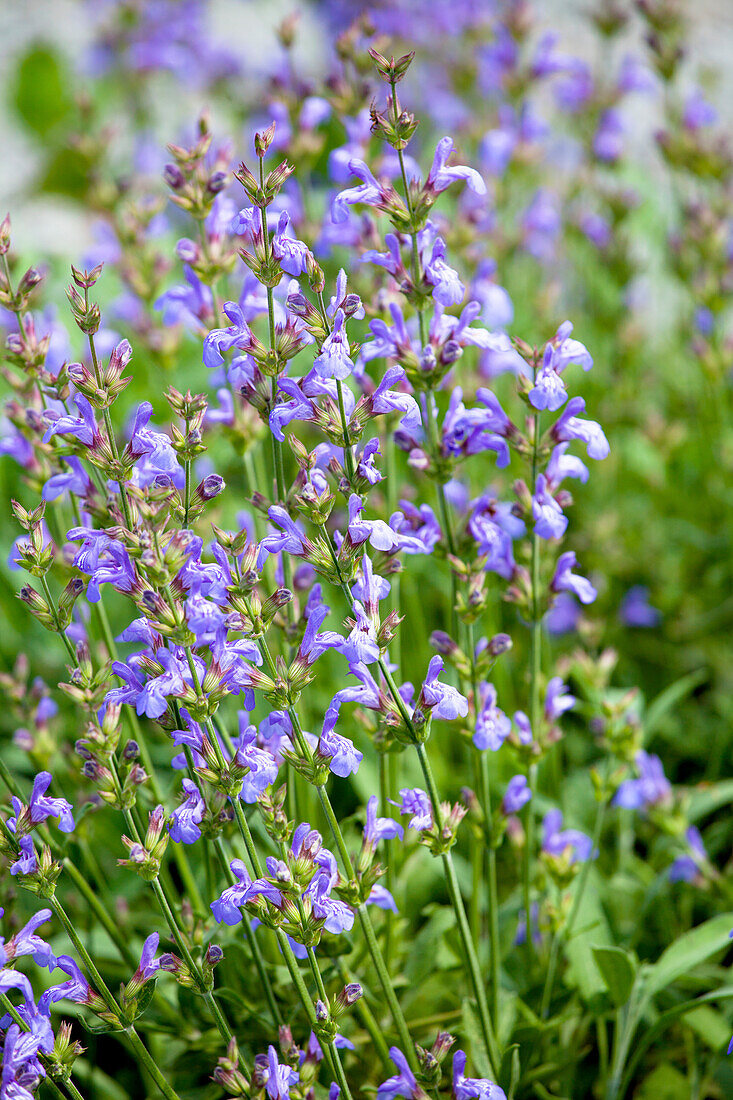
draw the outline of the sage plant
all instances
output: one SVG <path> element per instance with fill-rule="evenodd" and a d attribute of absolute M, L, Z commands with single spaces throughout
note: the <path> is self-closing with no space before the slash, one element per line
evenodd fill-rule
<path fill-rule="evenodd" d="M 157 177 L 104 182 L 104 151 L 87 134 L 101 176 L 89 198 L 100 217 L 92 247 L 72 263 L 65 312 L 40 309 L 42 256 L 22 271 L 9 215 L 0 226 L 0 302 L 5 310 L 7 399 L 0 451 L 14 461 L 12 569 L 28 574 L 17 587 L 31 650 L 0 675 L 14 729 L 0 751 L 4 934 L 0 941 L 2 1100 L 104 1094 L 348 1100 L 376 1091 L 378 1099 L 520 1100 L 532 1096 L 622 1096 L 666 1061 L 655 1049 L 667 1021 L 686 1031 L 693 1080 L 724 1088 L 724 1061 L 695 1058 L 695 1033 L 718 1055 L 727 996 L 720 967 L 733 919 L 719 833 L 699 827 L 730 798 L 724 781 L 690 792 L 670 780 L 649 738 L 701 680 L 695 672 L 648 703 L 591 615 L 616 581 L 634 576 L 618 610 L 623 629 L 656 637 L 664 618 L 649 598 L 647 562 L 614 578 L 613 520 L 593 522 L 609 489 L 601 470 L 616 454 L 614 386 L 625 393 L 639 354 L 636 329 L 620 330 L 636 264 L 629 226 L 638 199 L 625 185 L 627 95 L 650 96 L 657 84 L 635 56 L 602 73 L 563 51 L 552 33 L 534 36 L 527 5 L 377 5 L 369 18 L 346 2 L 325 5 L 333 51 L 318 81 L 298 69 L 296 18 L 282 22 L 269 75 L 230 139 L 203 112 L 170 140 Z M 156 72 L 219 94 L 241 79 L 237 56 L 206 35 L 204 4 L 159 2 L 108 13 L 93 52 L 99 81 L 128 78 L 138 124 Z M 683 208 L 675 273 L 696 269 L 693 354 L 712 387 L 730 369 L 724 297 L 714 287 L 724 266 L 721 195 Z M 729 175 L 730 159 L 704 136 L 716 116 L 696 90 L 657 139 L 668 164 L 708 179 Z M 682 25 L 672 0 L 639 3 L 657 76 L 672 83 Z M 566 317 L 564 281 L 578 250 L 607 272 L 607 297 Z M 663 896 L 670 927 L 652 952 L 619 901 L 625 890 L 643 915 Z M 575 133 L 574 170 L 555 191 L 544 161 L 565 129 Z M 610 52 L 630 14 L 604 2 L 594 22 Z M 551 88 L 561 130 L 543 123 L 533 97 Z M 692 974 L 696 998 L 683 1002 L 672 984 Z M 477 86 L 492 106 L 490 123 L 471 98 Z"/>

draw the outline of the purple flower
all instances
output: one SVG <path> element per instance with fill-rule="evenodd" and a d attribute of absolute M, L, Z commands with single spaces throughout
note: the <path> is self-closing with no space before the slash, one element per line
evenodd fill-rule
<path fill-rule="evenodd" d="M 109 583 L 120 592 L 132 592 L 136 578 L 135 570 L 124 544 L 109 537 L 106 532 L 85 527 L 70 528 L 67 534 L 70 541 L 82 540 L 82 544 L 74 557 L 73 566 L 91 578 L 86 593 L 87 599 L 95 604 L 100 598 L 100 586 L 104 583 Z"/>
<path fill-rule="evenodd" d="M 568 526 L 568 521 L 556 499 L 548 489 L 547 480 L 545 474 L 538 474 L 536 488 L 532 500 L 532 511 L 535 524 L 534 528 L 537 535 L 544 539 L 561 538 Z"/>
<path fill-rule="evenodd" d="M 506 1094 L 499 1086 L 487 1079 L 477 1079 L 465 1078 L 464 1073 L 467 1059 L 464 1051 L 456 1051 L 453 1058 L 453 1095 L 456 1100 L 506 1100 Z"/>
<path fill-rule="evenodd" d="M 438 680 L 438 676 L 444 668 L 444 663 L 440 655 L 434 655 L 430 661 L 427 675 L 423 684 L 418 702 L 418 707 L 431 712 L 432 717 L 448 721 L 465 717 L 468 713 L 468 701 L 457 689 Z"/>
<path fill-rule="evenodd" d="M 188 329 L 196 333 L 202 330 L 205 320 L 211 316 L 213 305 L 211 289 L 205 285 L 188 265 L 184 264 L 184 273 L 185 285 L 179 284 L 164 292 L 155 302 L 155 309 L 162 311 L 163 325 L 170 326 L 182 324 Z"/>
<path fill-rule="evenodd" d="M 283 271 L 295 277 L 299 276 L 306 271 L 309 248 L 300 240 L 293 238 L 289 229 L 290 218 L 287 211 L 283 211 L 280 215 L 277 228 L 272 239 L 272 249 L 274 257 L 278 260 Z"/>
<path fill-rule="evenodd" d="M 203 819 L 206 809 L 205 803 L 197 786 L 192 780 L 185 778 L 181 782 L 187 797 L 173 813 L 168 829 L 171 838 L 174 842 L 192 844 L 201 837 L 201 831 L 198 827 Z"/>
<path fill-rule="evenodd" d="M 547 685 L 544 709 L 544 714 L 547 721 L 551 723 L 556 721 L 565 712 L 574 707 L 576 700 L 571 694 L 562 694 L 567 691 L 567 686 L 559 675 L 550 679 Z"/>
<path fill-rule="evenodd" d="M 659 757 L 640 750 L 634 759 L 639 772 L 638 778 L 628 779 L 621 783 L 613 799 L 615 805 L 629 809 L 644 809 L 649 806 L 654 806 L 669 800 L 672 792 L 671 786 L 664 773 L 663 765 Z"/>
<path fill-rule="evenodd" d="M 383 202 L 385 195 L 385 189 L 376 179 L 364 161 L 358 158 L 352 158 L 348 164 L 349 172 L 361 181 L 360 186 L 348 188 L 337 194 L 332 201 L 331 210 L 331 218 L 334 223 L 341 223 L 346 221 L 348 217 L 347 207 L 351 205 L 360 204 L 371 206 L 378 206 Z"/>
<path fill-rule="evenodd" d="M 593 854 L 593 846 L 591 838 L 579 831 L 574 829 L 562 830 L 563 818 L 562 812 L 558 809 L 553 809 L 546 814 L 543 820 L 543 831 L 542 850 L 549 855 L 561 857 L 568 851 L 571 863 L 584 862 L 591 858 Z"/>
<path fill-rule="evenodd" d="M 602 460 L 608 456 L 610 448 L 606 437 L 601 427 L 596 422 L 579 418 L 576 414 L 585 410 L 585 400 L 581 397 L 574 397 L 569 402 L 566 408 L 560 417 L 552 427 L 550 433 L 555 442 L 561 442 L 578 439 L 586 443 L 588 457 L 598 460 Z"/>
<path fill-rule="evenodd" d="M 670 882 L 686 881 L 691 882 L 698 878 L 705 865 L 709 860 L 700 832 L 696 827 L 690 826 L 686 831 L 685 836 L 689 849 L 689 853 L 676 858 L 669 869 L 668 876 Z"/>
<path fill-rule="evenodd" d="M 445 262 L 446 245 L 442 238 L 437 237 L 433 245 L 432 252 L 424 269 L 424 276 L 427 282 L 433 286 L 432 296 L 438 302 L 447 308 L 461 303 L 465 294 L 465 288 L 459 278 L 458 273 Z"/>
<path fill-rule="evenodd" d="M 159 944 L 159 934 L 156 931 L 147 937 L 142 948 L 141 957 L 136 973 L 134 977 L 138 982 L 143 983 L 149 980 L 157 973 L 160 968 L 160 961 L 155 957 Z"/>
<path fill-rule="evenodd" d="M 683 111 L 683 124 L 689 130 L 694 132 L 702 128 L 714 125 L 718 120 L 718 111 L 707 101 L 699 88 L 695 88 L 686 99 Z"/>
<path fill-rule="evenodd" d="M 355 620 L 354 625 L 345 641 L 340 639 L 341 651 L 350 663 L 361 663 L 367 665 L 378 661 L 380 657 L 380 650 L 377 640 L 374 624 L 366 614 L 362 604 L 356 599 L 353 605 Z"/>
<path fill-rule="evenodd" d="M 270 1100 L 289 1100 L 290 1094 L 290 1086 L 297 1084 L 299 1080 L 298 1072 L 285 1064 L 281 1065 L 278 1061 L 277 1054 L 274 1046 L 270 1045 L 268 1051 L 266 1067 L 263 1075 L 267 1094 Z"/>
<path fill-rule="evenodd" d="M 321 625 L 330 612 L 330 608 L 320 602 L 320 585 L 315 585 L 307 604 L 305 611 L 307 618 L 306 628 L 298 652 L 298 657 L 309 667 L 325 652 L 329 649 L 338 649 L 344 647 L 344 640 L 341 635 L 333 631 L 318 632 Z"/>
<path fill-rule="evenodd" d="M 224 303 L 223 311 L 233 324 L 227 328 L 212 330 L 205 338 L 203 348 L 203 363 L 210 369 L 220 366 L 223 362 L 223 352 L 237 346 L 243 349 L 249 346 L 251 339 L 251 333 L 241 308 L 237 303 L 229 301 Z"/>
<path fill-rule="evenodd" d="M 528 785 L 526 777 L 522 775 L 515 775 L 509 782 L 501 804 L 502 813 L 505 815 L 517 813 L 531 800 L 532 793 Z"/>
<path fill-rule="evenodd" d="M 425 185 L 426 190 L 436 194 L 442 192 L 454 182 L 464 181 L 469 189 L 478 195 L 486 195 L 486 184 L 478 172 L 474 169 L 466 166 L 458 165 L 448 167 L 447 162 L 455 148 L 454 141 L 447 135 L 438 142 L 435 155 Z"/>
<path fill-rule="evenodd" d="M 318 744 L 318 752 L 320 756 L 329 760 L 329 768 L 332 773 L 342 778 L 357 772 L 364 755 L 356 749 L 352 741 L 332 731 L 321 732 Z"/>
<path fill-rule="evenodd" d="M 37 929 L 43 924 L 50 920 L 52 914 L 50 909 L 42 909 L 29 920 L 24 927 L 14 934 L 7 943 L 0 936 L 0 966 L 4 966 L 10 961 L 23 956 L 32 955 L 35 963 L 40 966 L 48 967 L 51 971 L 56 966 L 56 958 L 48 944 L 36 934 Z"/>
<path fill-rule="evenodd" d="M 652 628 L 658 626 L 661 620 L 661 612 L 648 602 L 649 590 L 644 585 L 631 586 L 623 598 L 619 612 L 619 616 L 624 625 L 636 628 Z"/>
<path fill-rule="evenodd" d="M 235 884 L 224 890 L 220 897 L 211 903 L 210 907 L 215 919 L 219 923 L 223 922 L 230 926 L 238 924 L 242 919 L 242 914 L 240 908 L 246 900 L 252 885 L 252 881 L 243 860 L 236 859 L 230 862 L 231 872 L 237 880 Z"/>
<path fill-rule="evenodd" d="M 533 733 L 530 721 L 525 712 L 518 710 L 513 714 L 513 721 L 517 729 L 519 740 L 521 744 L 526 745 L 532 744 L 533 738 Z"/>
<path fill-rule="evenodd" d="M 65 799 L 47 797 L 46 792 L 52 781 L 52 775 L 48 772 L 41 772 L 36 775 L 28 805 L 24 806 L 17 797 L 11 798 L 15 816 L 7 820 L 7 825 L 12 831 L 22 835 L 28 832 L 36 825 L 51 817 L 58 818 L 58 828 L 64 832 L 72 832 L 75 827 L 71 804 Z"/>
<path fill-rule="evenodd" d="M 80 1003 L 88 1002 L 90 995 L 90 987 L 84 975 L 73 958 L 63 954 L 57 958 L 57 967 L 70 977 L 67 981 L 59 985 L 52 987 L 43 993 L 38 1003 L 39 1012 L 48 1016 L 50 1009 L 50 1005 L 64 999 Z"/>
<path fill-rule="evenodd" d="M 345 330 L 345 315 L 343 309 L 337 309 L 335 316 L 332 330 L 324 341 L 319 355 L 314 361 L 314 368 L 319 377 L 325 379 L 334 378 L 342 381 L 350 376 L 354 368 L 354 364 L 350 357 L 350 349 L 348 340 Z"/>
<path fill-rule="evenodd" d="M 511 731 L 511 722 L 503 711 L 496 706 L 497 693 L 493 684 L 485 682 L 480 685 L 480 708 L 477 714 L 475 731 L 473 735 L 473 742 L 477 749 L 497 751 Z"/>
<path fill-rule="evenodd" d="M 618 111 L 612 107 L 602 113 L 597 130 L 593 138 L 592 147 L 594 153 L 598 159 L 608 163 L 614 163 L 622 156 L 624 149 L 624 137 L 626 130 L 623 119 Z"/>
<path fill-rule="evenodd" d="M 368 800 L 366 810 L 366 821 L 364 829 L 364 838 L 371 846 L 375 846 L 381 840 L 398 838 L 403 839 L 404 832 L 402 826 L 391 818 L 382 818 L 377 816 L 378 797 L 373 794 Z"/>
<path fill-rule="evenodd" d="M 71 435 L 78 439 L 80 443 L 88 447 L 92 447 L 99 443 L 101 437 L 92 407 L 87 398 L 82 394 L 76 394 L 73 400 L 80 415 L 76 418 L 68 415 L 60 416 L 55 413 L 47 413 L 47 418 L 53 420 L 43 436 L 43 442 L 46 443 L 53 436 L 58 434 Z"/>
<path fill-rule="evenodd" d="M 22 836 L 19 841 L 20 854 L 18 859 L 10 865 L 10 873 L 13 875 L 23 874 L 28 875 L 36 873 L 38 869 L 38 865 L 32 840 L 30 836 Z"/>
<path fill-rule="evenodd" d="M 78 457 L 72 456 L 64 456 L 63 461 L 69 468 L 69 472 L 61 472 L 50 477 L 46 482 L 43 488 L 42 495 L 43 500 L 48 501 L 56 500 L 66 492 L 72 493 L 76 496 L 83 497 L 87 494 L 91 486 L 91 480 Z"/>
<path fill-rule="evenodd" d="M 553 592 L 569 591 L 575 594 L 584 605 L 594 602 L 598 592 L 588 580 L 577 574 L 572 573 L 572 568 L 577 565 L 577 559 L 574 551 L 569 551 L 560 555 L 550 587 Z"/>
<path fill-rule="evenodd" d="M 390 1057 L 399 1072 L 380 1085 L 377 1091 L 377 1100 L 392 1100 L 396 1097 L 402 1097 L 408 1100 L 414 1100 L 422 1093 L 403 1053 L 396 1047 L 391 1047 L 389 1051 Z"/>
<path fill-rule="evenodd" d="M 419 788 L 411 789 L 406 788 L 399 791 L 401 803 L 393 803 L 398 806 L 401 815 L 412 814 L 408 827 L 421 831 L 432 828 L 433 824 L 433 814 L 431 802 L 426 792 Z"/>

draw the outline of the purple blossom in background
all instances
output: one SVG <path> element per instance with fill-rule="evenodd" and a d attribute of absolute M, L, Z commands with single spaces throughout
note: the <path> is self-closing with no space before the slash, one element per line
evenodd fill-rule
<path fill-rule="evenodd" d="M 497 698 L 497 693 L 493 684 L 485 682 L 479 685 L 480 700 L 480 708 L 477 713 L 475 730 L 473 736 L 473 743 L 479 750 L 486 750 L 497 751 L 511 731 L 511 722 L 504 712 L 496 706 Z"/>
<path fill-rule="evenodd" d="M 710 861 L 699 830 L 694 826 L 689 826 L 685 833 L 685 837 L 688 847 L 688 853 L 675 859 L 669 869 L 668 876 L 670 882 L 677 882 L 681 881 L 692 882 L 700 876 L 705 866 Z"/>
<path fill-rule="evenodd" d="M 636 585 L 631 587 L 623 597 L 619 611 L 619 617 L 624 625 L 636 628 L 653 628 L 659 625 L 662 617 L 660 611 L 649 603 L 649 589 L 642 585 Z"/>
<path fill-rule="evenodd" d="M 530 721 L 527 715 L 523 711 L 519 710 L 513 714 L 513 722 L 516 727 L 520 744 L 527 745 L 532 744 L 533 738 L 533 733 Z"/>
<path fill-rule="evenodd" d="M 567 686 L 559 675 L 550 679 L 547 685 L 544 707 L 544 714 L 547 721 L 552 723 L 558 720 L 562 714 L 574 707 L 576 702 L 575 697 L 567 693 Z"/>
<path fill-rule="evenodd" d="M 545 814 L 542 827 L 543 831 L 542 850 L 549 855 L 560 857 L 569 851 L 571 863 L 580 862 L 585 862 L 593 856 L 593 846 L 591 838 L 576 829 L 568 829 L 562 830 L 563 818 L 562 812 L 558 809 L 554 809 Z"/>
<path fill-rule="evenodd" d="M 526 777 L 522 775 L 516 775 L 508 783 L 501 805 L 502 813 L 506 815 L 517 813 L 532 799 L 532 793 L 528 785 Z"/>
<path fill-rule="evenodd" d="M 635 757 L 635 762 L 639 772 L 638 778 L 628 779 L 621 783 L 613 799 L 614 804 L 623 808 L 640 810 L 667 802 L 671 799 L 672 788 L 664 773 L 662 762 L 659 757 L 640 750 Z"/>

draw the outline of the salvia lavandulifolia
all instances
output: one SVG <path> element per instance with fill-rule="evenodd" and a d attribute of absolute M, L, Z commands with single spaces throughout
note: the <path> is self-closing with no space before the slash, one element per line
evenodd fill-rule
<path fill-rule="evenodd" d="M 31 617 L 10 616 L 6 653 L 27 627 L 33 651 L 0 671 L 9 731 L 0 751 L 0 852 L 7 871 L 0 955 L 1 1100 L 105 1090 L 112 1063 L 129 1095 L 157 1090 L 170 1100 L 213 1090 L 253 1100 L 485 1098 L 597 1094 L 610 1100 L 666 1087 L 723 1095 L 726 1078 L 697 1055 L 728 1038 L 719 967 L 732 923 L 723 820 L 722 748 L 711 749 L 704 788 L 680 787 L 686 756 L 669 752 L 678 709 L 716 684 L 717 724 L 723 726 L 724 647 L 698 672 L 711 622 L 699 602 L 725 568 L 703 572 L 703 534 L 689 518 L 670 542 L 690 542 L 690 585 L 675 614 L 665 589 L 678 561 L 639 517 L 639 481 L 660 482 L 660 454 L 675 456 L 681 486 L 691 451 L 680 407 L 691 400 L 718 441 L 729 379 L 729 158 L 708 90 L 678 84 L 686 25 L 672 0 L 638 3 L 652 75 L 637 56 L 622 55 L 631 13 L 610 0 L 593 12 L 604 67 L 570 54 L 525 3 L 358 6 L 337 0 L 318 9 L 327 46 L 306 75 L 300 59 L 310 18 L 286 17 L 250 71 L 206 26 L 206 4 L 161 2 L 100 12 L 90 59 L 108 106 L 80 98 L 67 144 L 88 168 L 83 199 L 95 218 L 88 248 L 74 262 L 64 315 L 40 308 L 42 270 L 12 253 L 10 218 L 0 223 L 0 292 L 8 390 L 0 452 L 11 457 L 12 570 L 27 574 L 17 593 Z M 651 372 L 639 236 L 649 187 L 638 165 L 628 107 L 663 87 L 663 121 L 654 146 L 674 188 L 666 265 L 688 296 L 673 324 L 700 388 L 682 376 L 672 396 Z M 686 675 L 654 700 L 629 686 L 638 670 L 670 662 Z M 658 1079 L 654 1048 L 667 1021 L 684 1037 Z M 169 87 L 166 155 L 151 132 L 158 87 Z M 664 1000 L 692 957 L 699 1001 Z M 728 447 L 720 447 L 707 516 L 719 523 Z M 183 92 L 195 85 L 213 105 L 209 116 Z M 119 149 L 130 150 L 135 169 L 120 175 Z M 694 655 L 681 657 L 679 639 L 696 638 Z M 641 417 L 647 383 L 655 411 Z M 146 134 L 125 132 L 128 114 Z"/>

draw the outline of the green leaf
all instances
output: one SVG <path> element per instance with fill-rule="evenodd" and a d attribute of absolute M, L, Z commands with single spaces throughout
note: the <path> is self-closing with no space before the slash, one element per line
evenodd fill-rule
<path fill-rule="evenodd" d="M 636 975 L 636 963 L 630 953 L 621 948 L 610 946 L 597 946 L 592 948 L 594 958 L 613 1001 L 617 1008 L 621 1008 L 628 1000 Z"/>
<path fill-rule="evenodd" d="M 587 883 L 576 917 L 576 932 L 567 944 L 565 949 L 569 964 L 566 980 L 568 984 L 576 986 L 587 1004 L 597 993 L 605 993 L 606 985 L 595 962 L 594 949 L 598 946 L 611 945 L 612 936 L 600 900 L 602 882 L 597 869 L 593 867 L 589 871 Z M 579 886 L 576 880 L 575 889 Z"/>
<path fill-rule="evenodd" d="M 656 731 L 665 716 L 686 696 L 708 677 L 707 669 L 699 669 L 682 677 L 663 690 L 649 705 L 645 714 L 643 724 L 646 735 Z"/>
<path fill-rule="evenodd" d="M 628 1085 L 633 1078 L 635 1070 L 647 1049 L 653 1045 L 666 1028 L 678 1019 L 692 1012 L 698 1012 L 701 1008 L 713 1001 L 719 1001 L 733 999 L 733 986 L 726 986 L 697 998 L 676 1006 L 661 1015 L 651 1028 L 639 1036 L 634 1046 L 633 1052 L 626 1066 L 619 1096 L 624 1097 Z M 726 1036 L 723 1045 L 728 1041 Z"/>
<path fill-rule="evenodd" d="M 715 1051 L 726 1049 L 731 1036 L 731 1028 L 721 1013 L 707 1005 L 702 1005 L 686 1013 L 686 1022 L 705 1044 L 711 1049 Z"/>
<path fill-rule="evenodd" d="M 31 47 L 20 60 L 15 74 L 11 92 L 12 103 L 26 126 L 43 138 L 70 113 L 72 100 L 68 90 L 71 86 L 70 78 L 64 71 L 58 55 L 47 46 L 38 44 Z"/>
<path fill-rule="evenodd" d="M 414 940 L 405 967 L 405 975 L 409 984 L 416 985 L 422 981 L 445 960 L 444 952 L 439 951 L 444 934 L 455 924 L 455 915 L 452 909 L 436 906 L 431 917 Z"/>
<path fill-rule="evenodd" d="M 728 780 L 693 790 L 690 794 L 688 817 L 691 822 L 697 821 L 721 807 L 733 803 L 733 780 Z"/>
<path fill-rule="evenodd" d="M 689 1100 L 690 1092 L 690 1084 L 686 1077 L 670 1064 L 660 1066 L 649 1075 L 642 1084 L 636 1096 L 640 1100 Z"/>
<path fill-rule="evenodd" d="M 708 959 L 728 946 L 730 933 L 733 928 L 733 913 L 725 913 L 713 918 L 684 934 L 673 944 L 665 950 L 657 962 L 647 969 L 646 994 L 651 997 L 658 993 L 683 975 L 693 971 Z"/>

